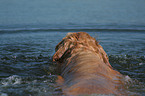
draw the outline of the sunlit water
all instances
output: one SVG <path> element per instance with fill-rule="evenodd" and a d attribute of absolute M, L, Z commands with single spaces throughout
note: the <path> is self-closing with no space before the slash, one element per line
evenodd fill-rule
<path fill-rule="evenodd" d="M 98 40 L 104 49 L 107 53 L 109 57 L 111 65 L 120 72 L 126 76 L 126 88 L 131 94 L 135 94 L 139 96 L 144 96 L 145 92 L 145 16 L 145 5 L 144 7 L 145 1 L 143 0 L 82 0 L 62 0 L 0 0 L 0 95 L 3 96 L 62 96 L 61 91 L 59 87 L 55 84 L 55 80 L 57 75 L 55 72 L 55 66 L 52 61 L 52 56 L 53 56 L 55 47 L 62 39 L 68 32 L 74 32 L 83 31 L 87 32 Z M 100 96 L 102 95 L 98 94 Z"/>

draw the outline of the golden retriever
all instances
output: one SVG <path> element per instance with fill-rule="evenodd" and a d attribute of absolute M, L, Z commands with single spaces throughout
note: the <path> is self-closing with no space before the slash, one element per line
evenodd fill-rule
<path fill-rule="evenodd" d="M 122 95 L 126 93 L 123 92 L 123 75 L 113 69 L 110 64 L 108 58 L 107 54 L 105 52 L 102 47 L 95 39 L 85 32 L 79 32 L 77 33 L 68 33 L 66 37 L 64 37 L 62 41 L 56 46 L 55 50 L 56 52 L 53 57 L 53 61 L 55 61 L 57 65 L 57 72 L 59 72 L 61 76 L 58 76 L 58 78 L 57 83 L 61 86 L 62 90 L 63 93 L 68 96 L 72 96 L 88 94 L 105 94 L 110 95 L 108 94 Z"/>

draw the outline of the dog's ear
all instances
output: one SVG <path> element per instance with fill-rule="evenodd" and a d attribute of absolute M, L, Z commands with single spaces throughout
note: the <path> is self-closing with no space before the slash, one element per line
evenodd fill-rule
<path fill-rule="evenodd" d="M 67 37 L 64 37 L 62 41 L 59 43 L 58 44 L 55 49 L 55 53 L 56 52 L 53 56 L 53 61 L 57 61 L 61 59 L 63 55 L 64 57 L 65 53 L 69 52 L 69 51 L 74 45 L 76 40 L 77 39 L 73 37 L 77 34 L 75 33 L 69 33 L 65 36 Z"/>
<path fill-rule="evenodd" d="M 53 56 L 53 61 L 58 61 L 63 57 L 61 56 L 65 55 L 66 52 L 68 52 L 69 48 L 70 50 L 73 45 L 72 42 L 68 39 L 64 39 L 56 46 L 55 50 L 56 52 Z"/>
<path fill-rule="evenodd" d="M 53 56 L 53 61 L 58 61 L 62 56 L 67 49 L 68 48 L 63 47 L 65 46 L 65 40 L 63 40 L 56 46 L 55 50 L 55 54 Z"/>

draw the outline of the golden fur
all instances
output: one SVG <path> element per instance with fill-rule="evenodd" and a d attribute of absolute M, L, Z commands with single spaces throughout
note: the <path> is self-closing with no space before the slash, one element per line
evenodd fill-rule
<path fill-rule="evenodd" d="M 121 89 L 123 88 L 123 82 L 122 80 L 123 76 L 117 71 L 113 70 L 108 60 L 108 59 L 107 55 L 100 44 L 93 38 L 88 34 L 84 32 L 79 32 L 77 33 L 68 33 L 66 37 L 64 37 L 62 41 L 57 45 L 55 50 L 56 52 L 53 57 L 53 62 L 54 60 L 57 64 L 57 70 L 60 74 L 62 76 L 58 76 L 58 78 L 57 82 L 62 88 L 63 93 L 68 96 L 71 96 L 85 94 L 111 94 L 122 95 Z"/>

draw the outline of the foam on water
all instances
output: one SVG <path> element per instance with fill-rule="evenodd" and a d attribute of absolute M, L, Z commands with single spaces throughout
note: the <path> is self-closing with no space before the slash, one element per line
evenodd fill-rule
<path fill-rule="evenodd" d="M 128 76 L 129 75 L 125 76 L 125 82 L 131 82 L 133 80 Z"/>
<path fill-rule="evenodd" d="M 1 93 L 0 91 L 0 96 L 7 96 L 9 95 L 5 93 Z"/>
<path fill-rule="evenodd" d="M 46 76 L 46 75 L 38 77 L 22 77 L 17 75 L 13 75 L 6 78 L 4 78 L 0 81 L 0 85 L 3 85 L 1 86 L 0 87 L 0 96 L 10 96 L 8 95 L 17 96 L 29 96 L 27 95 L 34 96 L 55 96 L 52 94 L 57 94 L 55 91 L 54 78 L 56 77 L 52 75 Z M 57 93 L 59 94 L 61 93 Z"/>
<path fill-rule="evenodd" d="M 7 78 L 2 80 L 1 83 L 2 85 L 6 86 L 10 85 L 21 84 L 21 77 L 17 75 L 13 75 Z"/>

